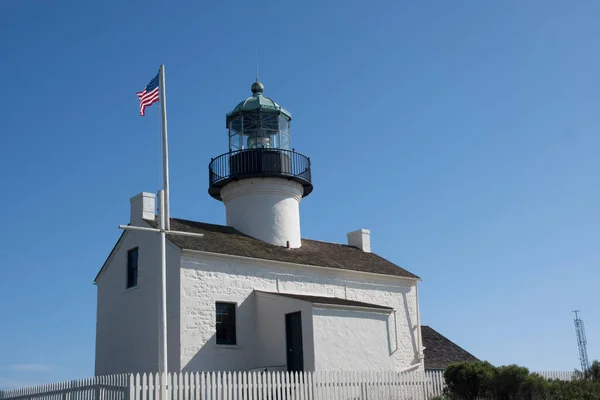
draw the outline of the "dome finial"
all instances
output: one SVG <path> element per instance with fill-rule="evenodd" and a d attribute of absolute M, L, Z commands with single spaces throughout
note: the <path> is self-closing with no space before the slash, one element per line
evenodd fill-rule
<path fill-rule="evenodd" d="M 259 95 L 263 93 L 264 89 L 264 85 L 259 81 L 258 76 L 258 49 L 256 49 L 256 79 L 255 83 L 252 84 L 251 89 L 251 90 L 254 96 Z"/>
<path fill-rule="evenodd" d="M 257 94 L 262 94 L 264 90 L 264 86 L 260 81 L 259 83 L 258 79 L 252 84 L 251 89 L 252 93 L 256 95 Z"/>

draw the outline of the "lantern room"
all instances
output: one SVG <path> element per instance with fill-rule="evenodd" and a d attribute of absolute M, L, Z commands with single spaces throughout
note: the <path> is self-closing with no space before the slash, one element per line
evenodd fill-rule
<path fill-rule="evenodd" d="M 226 124 L 229 134 L 229 151 L 235 151 L 249 149 L 290 149 L 290 128 L 291 114 L 277 103 L 263 95 L 264 88 L 263 84 L 257 81 L 251 86 L 252 96 L 241 102 L 226 116 Z"/>
<path fill-rule="evenodd" d="M 252 96 L 241 102 L 230 112 L 226 116 L 226 126 L 228 133 L 229 151 L 211 160 L 209 167 L 209 194 L 217 200 L 222 200 L 221 191 L 229 183 L 251 178 L 282 178 L 286 181 L 294 181 L 300 184 L 302 188 L 302 197 L 306 196 L 312 191 L 310 159 L 291 148 L 290 141 L 290 129 L 291 113 L 269 98 L 263 95 L 264 85 L 256 80 L 251 86 Z"/>

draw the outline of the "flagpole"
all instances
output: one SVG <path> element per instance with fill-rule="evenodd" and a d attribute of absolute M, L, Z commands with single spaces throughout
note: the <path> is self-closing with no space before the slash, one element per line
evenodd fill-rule
<path fill-rule="evenodd" d="M 162 137 L 163 159 L 164 196 L 165 198 L 164 203 L 165 230 L 170 231 L 170 202 L 169 179 L 168 156 L 167 124 L 165 79 L 165 70 L 164 65 L 161 65 L 159 71 L 159 91 L 162 120 Z"/>
<path fill-rule="evenodd" d="M 161 277 L 159 331 L 160 342 L 159 363 L 159 371 L 161 378 L 161 400 L 167 400 L 166 378 L 168 371 L 167 335 L 167 318 L 166 281 L 166 245 L 165 222 L 165 194 L 163 190 L 159 190 L 158 194 L 159 206 L 159 230 L 161 254 Z"/>

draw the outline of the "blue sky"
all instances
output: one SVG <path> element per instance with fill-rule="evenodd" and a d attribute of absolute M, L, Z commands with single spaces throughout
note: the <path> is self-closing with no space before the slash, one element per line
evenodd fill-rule
<path fill-rule="evenodd" d="M 312 159 L 315 190 L 300 206 L 303 237 L 345 243 L 347 232 L 360 228 L 372 229 L 372 250 L 424 278 L 419 288 L 422 320 L 477 356 L 496 364 L 517 363 L 536 370 L 569 370 L 579 366 L 572 310 L 578 308 L 587 327 L 589 359 L 600 359 L 600 319 L 595 306 L 600 275 L 600 156 L 600 57 L 598 53 L 600 3 L 595 1 L 411 2 L 352 1 L 252 2 L 63 1 L 1 0 L 0 5 L 0 74 L 2 78 L 0 168 L 3 186 L 0 240 L 0 388 L 93 375 L 96 291 L 91 282 L 120 234 L 117 225 L 129 221 L 129 198 L 142 191 L 156 192 L 160 187 L 159 117 L 156 105 L 140 118 L 135 94 L 153 77 L 161 63 L 166 65 L 171 167 L 172 216 L 224 224 L 224 206 L 207 195 L 207 166 L 210 159 L 228 150 L 224 115 L 249 94 L 258 50 L 264 92 L 292 112 L 292 146 Z"/>

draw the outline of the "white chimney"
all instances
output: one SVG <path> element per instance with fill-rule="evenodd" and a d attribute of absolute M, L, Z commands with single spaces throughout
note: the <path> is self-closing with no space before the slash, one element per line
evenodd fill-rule
<path fill-rule="evenodd" d="M 155 198 L 155 194 L 151 193 L 143 192 L 135 196 L 130 199 L 131 212 L 130 219 L 130 224 L 134 226 L 144 226 L 143 220 L 155 220 L 155 211 L 156 207 Z"/>
<path fill-rule="evenodd" d="M 360 249 L 365 252 L 371 252 L 370 237 L 370 231 L 366 229 L 361 229 L 354 231 L 347 234 L 348 244 L 350 246 L 356 247 Z"/>

